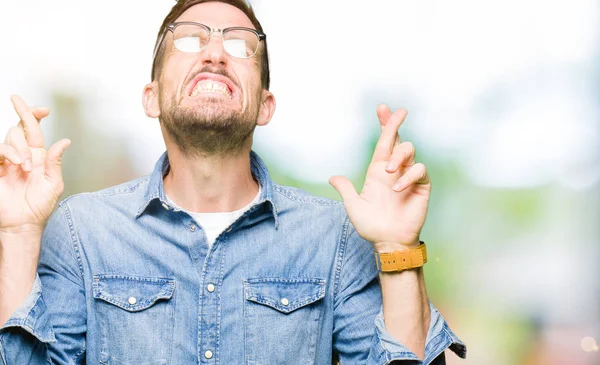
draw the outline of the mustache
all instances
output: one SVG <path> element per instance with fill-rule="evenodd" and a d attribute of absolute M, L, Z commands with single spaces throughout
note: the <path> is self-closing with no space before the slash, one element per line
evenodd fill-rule
<path fill-rule="evenodd" d="M 202 73 L 210 73 L 220 75 L 225 77 L 229 79 L 235 86 L 239 88 L 239 84 L 234 79 L 225 69 L 216 67 L 210 66 L 207 65 L 198 70 L 191 75 L 190 76 L 187 81 L 186 84 L 188 84 L 198 75 Z"/>

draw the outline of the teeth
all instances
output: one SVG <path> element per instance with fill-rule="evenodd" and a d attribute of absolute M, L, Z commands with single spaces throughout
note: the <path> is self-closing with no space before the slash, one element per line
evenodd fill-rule
<path fill-rule="evenodd" d="M 220 93 L 228 97 L 231 97 L 231 94 L 228 88 L 225 84 L 211 80 L 203 80 L 198 82 L 195 87 L 190 96 L 196 96 L 203 92 L 207 92 Z"/>

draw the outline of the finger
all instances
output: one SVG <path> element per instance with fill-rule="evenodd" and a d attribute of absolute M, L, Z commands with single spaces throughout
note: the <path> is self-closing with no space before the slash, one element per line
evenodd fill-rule
<path fill-rule="evenodd" d="M 377 143 L 373 157 L 373 161 L 388 161 L 393 151 L 395 145 L 399 127 L 401 126 L 406 117 L 407 113 L 406 109 L 402 108 L 394 112 L 383 129 L 380 137 Z"/>
<path fill-rule="evenodd" d="M 329 183 L 336 189 L 341 196 L 344 202 L 348 203 L 359 196 L 355 189 L 352 183 L 346 177 L 342 176 L 334 176 L 329 179 Z"/>
<path fill-rule="evenodd" d="M 51 181 L 57 184 L 62 184 L 62 158 L 64 153 L 71 143 L 70 139 L 62 139 L 51 146 L 47 154 L 45 162 L 45 176 Z"/>
<path fill-rule="evenodd" d="M 408 187 L 414 184 L 429 184 L 430 180 L 425 165 L 421 163 L 417 163 L 408 169 L 404 175 L 396 182 L 392 189 L 398 192 L 400 192 L 404 190 Z"/>
<path fill-rule="evenodd" d="M 13 104 L 15 110 L 23 122 L 24 128 L 26 132 L 27 137 L 26 139 L 30 147 L 44 148 L 43 134 L 39 125 L 38 121 L 33 114 L 31 110 L 23 100 L 17 95 L 11 96 L 11 101 Z"/>
<path fill-rule="evenodd" d="M 35 118 L 37 119 L 38 123 L 44 118 L 46 118 L 50 113 L 50 109 L 46 107 L 32 107 L 31 110 L 32 113 Z"/>
<path fill-rule="evenodd" d="M 49 108 L 45 107 L 33 107 L 32 106 L 31 111 L 33 115 L 36 119 L 38 123 L 40 123 L 42 119 L 48 116 L 50 112 Z M 26 138 L 27 136 L 27 130 L 25 127 L 23 120 L 20 120 L 17 125 L 20 128 L 24 130 L 25 134 Z"/>
<path fill-rule="evenodd" d="M 11 163 L 15 165 L 20 165 L 23 161 L 14 147 L 6 144 L 0 144 L 0 164 L 5 163 L 3 162 L 8 161 Z"/>
<path fill-rule="evenodd" d="M 392 114 L 392 113 L 389 107 L 385 104 L 380 104 L 377 109 L 377 113 L 380 124 L 382 131 L 387 123 Z M 401 141 L 400 142 L 400 137 L 398 133 L 396 136 L 395 145 L 399 145 Z"/>
<path fill-rule="evenodd" d="M 32 113 L 36 119 L 38 123 L 40 123 L 42 119 L 47 117 L 50 113 L 50 109 L 46 107 L 32 107 L 31 110 Z M 24 123 L 21 119 L 18 124 L 19 127 L 25 129 Z"/>
<path fill-rule="evenodd" d="M 33 166 L 32 161 L 32 155 L 31 150 L 27 142 L 25 137 L 24 132 L 21 128 L 17 127 L 13 127 L 9 129 L 7 137 L 7 144 L 8 144 L 16 149 L 23 162 L 22 167 L 24 171 L 28 172 L 32 171 Z"/>
<path fill-rule="evenodd" d="M 386 166 L 386 171 L 389 173 L 393 173 L 397 171 L 401 166 L 409 167 L 415 164 L 415 159 L 416 151 L 413 144 L 410 142 L 404 142 L 398 146 L 396 146 L 390 160 Z"/>
<path fill-rule="evenodd" d="M 383 128 L 387 123 L 392 114 L 392 113 L 389 107 L 385 104 L 380 104 L 377 108 L 376 112 L 381 126 L 383 130 Z"/>

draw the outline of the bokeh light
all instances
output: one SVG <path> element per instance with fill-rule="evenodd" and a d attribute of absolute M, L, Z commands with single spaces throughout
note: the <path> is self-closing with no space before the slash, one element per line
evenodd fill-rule
<path fill-rule="evenodd" d="M 581 348 L 586 352 L 592 352 L 592 351 L 596 352 L 598 351 L 598 347 L 594 338 L 590 337 L 584 337 L 581 341 Z"/>

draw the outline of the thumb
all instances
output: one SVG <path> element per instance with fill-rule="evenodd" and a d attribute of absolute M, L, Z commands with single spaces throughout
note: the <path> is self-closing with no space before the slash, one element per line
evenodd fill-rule
<path fill-rule="evenodd" d="M 72 142 L 68 139 L 62 139 L 51 146 L 47 154 L 45 162 L 45 174 L 48 179 L 54 182 L 62 181 L 62 158 L 63 154 Z"/>
<path fill-rule="evenodd" d="M 349 203 L 352 200 L 358 197 L 358 194 L 349 179 L 343 176 L 334 176 L 329 179 L 329 183 L 336 189 L 341 196 L 345 203 Z"/>

